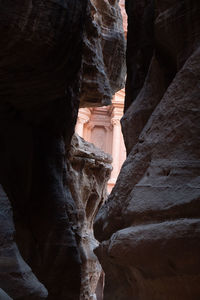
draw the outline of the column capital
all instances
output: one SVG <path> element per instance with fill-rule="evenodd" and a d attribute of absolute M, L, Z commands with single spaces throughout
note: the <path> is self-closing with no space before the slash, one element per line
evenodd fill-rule
<path fill-rule="evenodd" d="M 120 119 L 116 118 L 112 118 L 111 120 L 111 124 L 114 126 L 120 126 L 121 124 L 120 123 Z"/>
<path fill-rule="evenodd" d="M 79 123 L 84 124 L 88 122 L 90 118 L 91 112 L 89 109 L 85 108 L 80 108 L 78 114 L 78 122 L 81 122 Z"/>
<path fill-rule="evenodd" d="M 77 122 L 82 124 L 83 125 L 89 121 L 89 118 L 84 118 L 80 116 L 78 116 L 78 118 Z"/>

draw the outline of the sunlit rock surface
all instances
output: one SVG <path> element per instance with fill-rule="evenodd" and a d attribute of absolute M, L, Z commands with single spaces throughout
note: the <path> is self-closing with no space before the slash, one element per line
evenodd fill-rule
<path fill-rule="evenodd" d="M 81 293 L 80 300 L 95 300 L 96 298 L 96 290 L 103 272 L 96 256 L 92 250 L 98 246 L 98 243 L 94 237 L 93 232 L 93 221 L 99 209 L 103 204 L 107 196 L 107 183 L 111 173 L 112 167 L 111 165 L 112 159 L 110 155 L 97 148 L 92 144 L 87 142 L 76 134 L 72 138 L 71 148 L 69 154 L 69 161 L 68 165 L 69 171 L 69 177 L 68 179 L 70 190 L 75 201 L 77 209 L 77 216 L 78 222 L 71 221 L 76 227 L 76 232 L 79 238 L 79 244 L 82 262 L 82 274 Z M 103 295 L 103 284 L 101 287 L 101 292 Z"/>
<path fill-rule="evenodd" d="M 123 166 L 116 185 L 97 217 L 95 227 L 95 237 L 102 242 L 96 252 L 106 273 L 105 294 L 104 299 L 137 300 L 184 300 L 200 298 L 200 261 L 199 257 L 200 247 L 200 240 L 199 236 L 200 226 L 200 111 L 199 101 L 200 89 L 199 83 L 200 75 L 200 4 L 196 1 L 168 1 L 164 3 L 147 1 L 127 1 L 126 6 L 128 17 L 128 45 L 127 54 L 128 68 L 126 92 L 126 111 L 122 121 L 123 130 L 128 156 Z M 134 33 L 137 27 L 141 32 L 139 41 Z"/>

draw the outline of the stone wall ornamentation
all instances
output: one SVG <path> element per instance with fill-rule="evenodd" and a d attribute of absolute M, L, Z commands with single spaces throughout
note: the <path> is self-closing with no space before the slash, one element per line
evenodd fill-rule
<path fill-rule="evenodd" d="M 110 193 L 115 184 L 117 178 L 121 167 L 126 157 L 126 152 L 125 148 L 122 134 L 120 121 L 123 115 L 125 91 L 122 89 L 115 94 L 112 100 L 112 105 L 99 108 L 83 108 L 79 109 L 79 112 L 76 127 L 76 132 L 87 141 L 93 143 L 97 147 L 110 154 L 113 158 L 112 167 L 113 165 L 113 170 L 111 174 L 111 177 L 108 182 L 108 192 Z"/>

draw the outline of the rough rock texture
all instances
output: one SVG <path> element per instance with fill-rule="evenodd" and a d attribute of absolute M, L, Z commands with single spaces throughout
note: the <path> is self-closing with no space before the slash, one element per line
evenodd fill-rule
<path fill-rule="evenodd" d="M 154 0 L 130 0 L 125 2 L 126 8 L 128 16 L 128 23 L 127 46 L 127 75 L 126 88 L 125 111 L 131 103 L 135 99 L 143 85 L 145 78 L 147 74 L 150 62 L 152 57 L 154 45 L 154 30 L 153 26 L 154 18 Z"/>
<path fill-rule="evenodd" d="M 83 36 L 84 19 L 86 14 L 86 1 L 73 1 L 0 1 L 1 14 L 0 19 L 1 44 L 0 57 L 1 98 L 0 103 L 0 182 L 6 192 L 13 209 L 13 213 L 16 231 L 15 237 L 20 253 L 13 247 L 13 258 L 18 261 L 13 266 L 13 273 L 7 266 L 4 270 L 4 278 L 10 278 L 10 285 L 5 286 L 0 280 L 0 286 L 10 297 L 15 292 L 14 299 L 42 299 L 46 296 L 39 289 L 40 284 L 36 279 L 28 281 L 27 276 L 32 276 L 28 267 L 24 261 L 29 265 L 40 282 L 44 284 L 48 291 L 50 299 L 70 299 L 79 299 L 81 261 L 75 237 L 70 225 L 66 205 L 71 199 L 65 181 L 65 147 L 69 146 L 78 107 L 78 98 L 81 62 L 81 48 Z M 19 285 L 18 274 L 20 270 L 23 275 Z"/>
<path fill-rule="evenodd" d="M 96 256 L 92 250 L 98 246 L 98 243 L 94 237 L 93 232 L 93 221 L 99 209 L 105 201 L 107 194 L 107 182 L 110 176 L 112 168 L 111 164 L 112 160 L 111 156 L 102 151 L 75 134 L 72 139 L 71 148 L 69 154 L 69 164 L 68 162 L 69 175 L 68 180 L 71 193 L 76 204 L 77 210 L 78 223 L 72 219 L 71 221 L 75 226 L 77 235 L 79 236 L 79 244 L 82 262 L 82 276 L 81 293 L 80 300 L 101 300 L 100 295 L 96 297 L 96 291 L 99 280 L 100 282 L 103 271 Z M 101 292 L 103 295 L 103 287 L 101 284 Z"/>
<path fill-rule="evenodd" d="M 12 298 L 10 298 L 1 288 L 0 291 L 0 299 L 5 300 L 12 300 Z"/>
<path fill-rule="evenodd" d="M 125 36 L 127 39 L 127 14 L 125 8 L 125 1 L 123 0 L 119 0 L 119 3 L 121 11 L 123 22 L 123 27 Z"/>
<path fill-rule="evenodd" d="M 40 296 L 41 299 L 45 299 L 48 295 L 47 291 L 43 285 L 39 282 L 32 272 L 30 268 L 24 261 L 20 254 L 17 246 L 14 240 L 14 226 L 11 207 L 8 199 L 1 185 L 0 186 L 0 205 L 1 209 L 0 216 L 0 256 L 0 285 L 4 290 L 9 291 L 9 295 L 15 299 L 17 299 L 23 296 L 26 297 L 30 295 L 33 296 Z M 2 290 L 0 295 L 0 299 L 4 300 L 5 295 L 4 295 Z"/>
<path fill-rule="evenodd" d="M 137 300 L 198 300 L 200 296 L 200 262 L 199 258 L 200 246 L 200 137 L 200 107 L 199 103 L 200 87 L 200 3 L 196 1 L 155 1 L 154 10 L 150 1 L 134 1 L 128 0 L 126 4 L 128 16 L 128 47 L 127 51 L 128 71 L 126 93 L 126 111 L 122 121 L 123 129 L 128 155 L 115 186 L 108 200 L 101 210 L 97 217 L 95 227 L 95 235 L 102 243 L 96 251 L 106 275 L 105 294 L 104 299 Z M 143 55 L 138 57 L 135 53 L 141 53 L 141 45 L 133 34 L 135 21 L 144 35 L 147 30 L 153 34 L 154 45 L 149 48 L 144 48 Z M 141 74 L 140 82 L 135 74 Z M 141 15 L 138 20 L 133 17 Z"/>
<path fill-rule="evenodd" d="M 1 39 L 0 62 L 0 183 L 4 190 L 0 205 L 1 219 L 3 226 L 0 230 L 0 245 L 1 258 L 0 271 L 1 277 L 0 286 L 7 294 L 15 299 L 27 300 L 32 299 L 38 300 L 46 297 L 48 292 L 48 299 L 79 299 L 81 280 L 81 262 L 79 248 L 73 227 L 70 222 L 71 214 L 76 214 L 76 209 L 67 184 L 66 153 L 70 145 L 76 119 L 80 95 L 80 84 L 83 69 L 86 79 L 87 73 L 83 65 L 90 53 L 85 52 L 86 35 L 89 41 L 93 36 L 92 25 L 88 25 L 91 20 L 90 2 L 86 0 L 37 0 L 33 1 L 29 0 L 0 0 L 0 29 Z M 105 63 L 102 67 L 101 72 L 108 74 L 104 82 L 108 87 L 114 75 Z M 104 92 L 100 92 L 94 103 L 100 105 L 104 96 Z M 8 260 L 12 262 L 12 266 L 5 265 L 4 258 L 8 254 Z M 118 11 L 117 4 L 110 4 L 114 11 Z M 10 210 L 10 204 L 12 208 L 15 230 Z M 94 77 L 99 76 L 95 68 Z M 97 61 L 100 53 L 96 52 L 97 59 L 93 61 Z M 72 204 L 75 211 L 69 210 Z M 100 37 L 95 35 L 96 43 Z M 9 249 L 9 253 L 4 253 L 5 249 Z M 120 51 L 118 58 L 122 61 Z M 91 87 L 96 83 L 91 82 Z M 80 100 L 84 101 L 84 95 Z"/>
<path fill-rule="evenodd" d="M 91 0 L 90 5 L 90 12 L 86 22 L 86 31 L 84 36 L 83 55 L 84 53 L 83 66 L 83 72 L 84 74 L 81 93 L 81 107 L 89 106 L 87 107 L 96 106 L 109 105 L 111 97 L 119 90 L 124 87 L 125 71 L 126 73 L 125 62 L 125 43 L 123 27 L 123 22 L 120 8 L 117 0 L 112 1 L 104 0 Z"/>

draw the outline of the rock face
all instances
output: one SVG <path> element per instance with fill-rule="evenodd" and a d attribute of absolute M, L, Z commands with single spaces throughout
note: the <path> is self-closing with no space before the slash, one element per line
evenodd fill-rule
<path fill-rule="evenodd" d="M 200 244 L 199 234 L 200 230 L 200 138 L 200 109 L 199 102 L 200 88 L 199 84 L 200 76 L 200 3 L 196 1 L 154 1 L 154 8 L 151 1 L 127 1 L 126 6 L 128 17 L 128 38 L 127 61 L 126 111 L 122 121 L 123 130 L 128 156 L 123 166 L 117 182 L 108 200 L 98 214 L 95 225 L 95 236 L 102 242 L 96 251 L 106 275 L 105 292 L 104 299 L 137 300 L 183 300 L 192 299 L 196 300 L 200 298 L 200 262 L 199 258 Z M 140 41 L 133 34 L 137 27 L 141 29 Z M 147 32 L 151 33 L 146 40 Z"/>
<path fill-rule="evenodd" d="M 154 46 L 154 0 L 138 0 L 134 1 L 130 0 L 125 2 L 128 16 L 128 24 L 127 47 L 127 75 L 126 88 L 125 111 L 131 103 L 136 97 L 141 89 L 144 83 L 145 78 L 147 74 L 150 62 L 153 54 Z"/>
<path fill-rule="evenodd" d="M 84 36 L 83 55 L 84 53 L 83 64 L 83 74 L 84 72 L 81 94 L 81 107 L 85 107 L 109 105 L 111 97 L 119 90 L 124 87 L 125 71 L 126 73 L 125 62 L 125 43 L 123 27 L 123 22 L 120 8 L 117 0 L 112 1 L 102 0 L 91 0 L 90 9 L 86 23 L 86 31 Z"/>
<path fill-rule="evenodd" d="M 21 297 L 25 297 L 25 299 L 30 295 L 33 297 L 39 297 L 44 300 L 47 297 L 48 293 L 44 286 L 39 282 L 32 272 L 30 268 L 24 261 L 20 254 L 17 246 L 14 240 L 14 226 L 11 207 L 8 199 L 1 185 L 0 187 L 0 205 L 1 209 L 0 218 L 0 239 L 1 243 L 0 252 L 0 281 L 1 287 L 8 291 L 11 296 L 15 299 L 21 299 Z M 9 297 L 6 298 L 6 294 L 0 289 L 0 299 L 12 299 Z"/>
<path fill-rule="evenodd" d="M 1 70 L 0 135 L 1 142 L 0 159 L 0 181 L 12 206 L 16 232 L 15 237 L 18 249 L 13 245 L 10 255 L 13 260 L 13 265 L 10 269 L 6 267 L 3 271 L 5 279 L 9 278 L 10 285 L 5 281 L 0 281 L 0 286 L 7 294 L 15 299 L 42 299 L 47 297 L 47 291 L 42 292 L 39 282 L 31 276 L 30 266 L 38 280 L 44 284 L 49 294 L 48 299 L 65 299 L 79 299 L 81 261 L 75 237 L 70 225 L 66 205 L 71 200 L 65 181 L 65 147 L 69 146 L 78 107 L 78 97 L 81 62 L 84 19 L 86 14 L 86 1 L 74 1 L 15 1 L 0 1 L 1 14 L 0 21 L 0 30 L 2 38 L 1 56 L 0 60 Z M 5 241 L 6 245 L 11 242 Z"/>
<path fill-rule="evenodd" d="M 72 145 L 69 154 L 68 173 L 69 175 L 68 180 L 70 189 L 77 208 L 77 215 L 78 223 L 73 221 L 77 219 L 71 220 L 76 229 L 76 233 L 79 237 L 79 244 L 82 262 L 82 274 L 81 293 L 80 300 L 93 300 L 97 299 L 100 300 L 103 298 L 97 297 L 96 299 L 96 291 L 98 283 L 101 279 L 103 272 L 96 256 L 92 250 L 98 246 L 98 243 L 95 239 L 93 233 L 93 223 L 95 216 L 107 197 L 107 182 L 110 176 L 112 168 L 111 164 L 112 160 L 111 156 L 100 150 L 77 135 L 74 135 L 72 139 Z M 101 288 L 101 292 L 103 295 L 103 285 Z"/>
<path fill-rule="evenodd" d="M 12 300 L 12 298 L 10 298 L 1 288 L 0 291 L 0 296 L 2 300 Z"/>
<path fill-rule="evenodd" d="M 95 39 L 93 46 L 89 47 L 97 57 L 87 66 L 92 68 L 98 59 L 102 62 L 101 71 L 104 75 L 104 85 L 109 87 L 114 74 L 109 64 L 103 63 L 102 55 L 99 59 L 100 52 L 104 53 L 102 41 L 98 42 L 100 38 L 92 29 L 94 24 L 88 25 L 94 14 L 89 1 L 85 0 L 58 0 L 36 1 L 26 0 L 6 1 L 0 0 L 1 15 L 0 20 L 1 45 L 0 54 L 0 151 L 0 183 L 2 187 L 0 210 L 0 220 L 1 224 L 0 233 L 0 288 L 15 299 L 27 300 L 32 299 L 38 300 L 46 298 L 48 293 L 48 300 L 79 299 L 81 282 L 81 261 L 79 248 L 74 229 L 71 225 L 71 214 L 76 216 L 76 207 L 70 193 L 67 183 L 66 152 L 69 148 L 75 125 L 80 95 L 80 83 L 87 75 L 84 65 L 91 53 L 85 50 L 86 36 L 89 41 Z M 118 8 L 117 4 L 110 4 L 100 14 L 106 14 L 108 8 L 113 7 L 113 14 L 117 14 Z M 95 105 L 100 105 L 104 98 L 104 91 L 100 91 L 98 96 L 95 100 Z M 117 32 L 110 22 L 110 32 L 108 22 L 107 29 L 111 35 Z M 96 42 L 101 47 L 101 51 L 95 53 Z M 82 88 L 81 102 L 84 102 L 84 89 Z M 99 74 L 95 68 L 93 75 L 99 78 Z M 97 33 L 104 24 L 99 22 Z M 122 61 L 121 56 L 123 51 L 118 54 L 119 61 Z M 88 95 L 87 103 L 93 98 Z M 12 216 L 10 205 L 13 211 L 13 220 Z M 110 94 L 106 98 L 108 103 Z M 96 83 L 91 82 L 91 87 Z"/>

